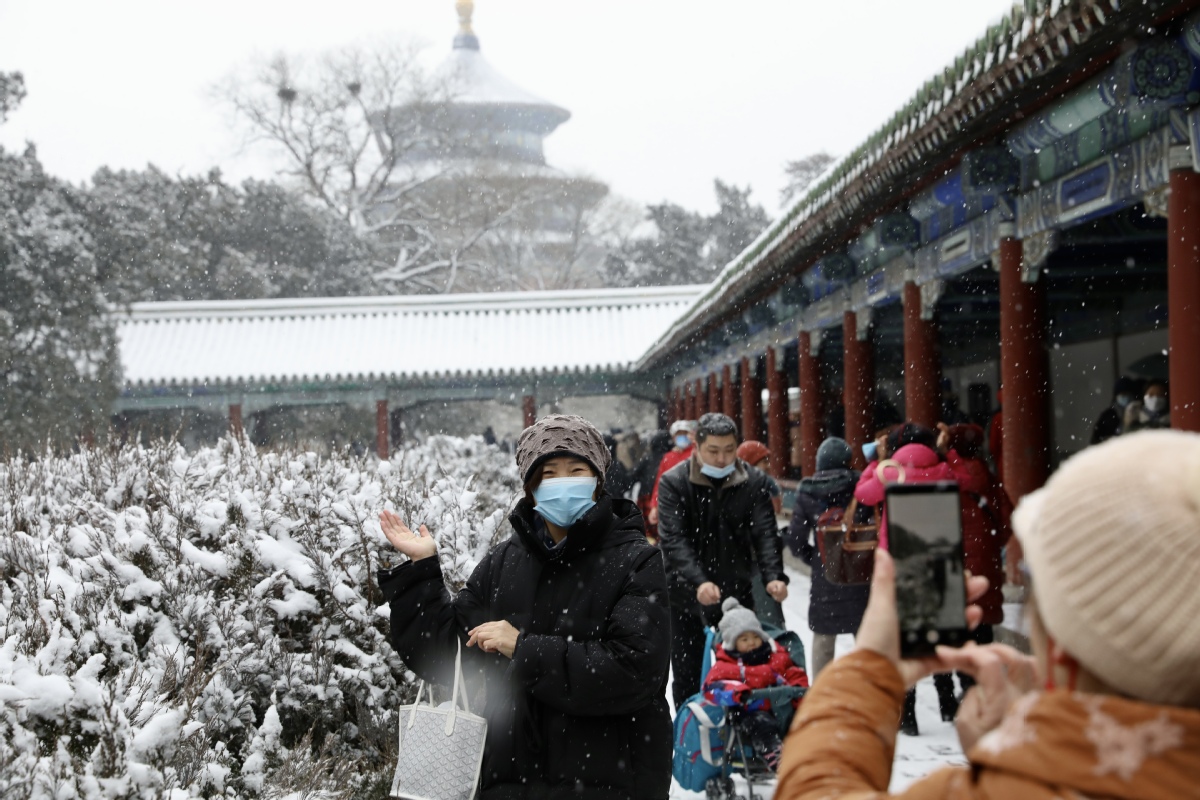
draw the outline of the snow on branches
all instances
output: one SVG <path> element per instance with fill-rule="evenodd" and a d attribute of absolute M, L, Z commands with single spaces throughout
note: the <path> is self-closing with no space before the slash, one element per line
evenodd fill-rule
<path fill-rule="evenodd" d="M 519 484 L 511 457 L 481 441 L 439 437 L 381 463 L 344 454 L 326 458 L 303 452 L 260 453 L 233 439 L 194 453 L 168 442 L 0 462 L 0 791 L 4 798 L 277 797 L 368 797 L 385 793 L 395 750 L 396 707 L 410 699 L 412 677 L 388 644 L 388 615 L 373 576 L 381 564 L 401 558 L 388 546 L 376 519 L 383 507 L 431 527 L 451 590 L 460 587 L 487 549 L 508 531 L 503 515 Z"/>

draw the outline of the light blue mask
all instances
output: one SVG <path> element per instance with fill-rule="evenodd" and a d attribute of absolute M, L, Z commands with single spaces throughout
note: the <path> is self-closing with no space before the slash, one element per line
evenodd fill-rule
<path fill-rule="evenodd" d="M 878 446 L 877 442 L 873 441 L 862 445 L 862 451 L 865 457 L 868 462 L 873 461 L 877 458 Z"/>
<path fill-rule="evenodd" d="M 723 479 L 728 477 L 734 472 L 736 464 L 731 464 L 723 468 L 714 467 L 707 464 L 701 464 L 701 473 L 712 479 Z"/>
<path fill-rule="evenodd" d="M 686 449 L 690 444 L 690 438 L 686 435 L 679 435 L 674 438 L 675 446 L 681 449 Z"/>
<path fill-rule="evenodd" d="M 533 492 L 535 503 L 534 511 L 541 515 L 545 520 L 562 528 L 569 528 L 595 505 L 594 495 L 597 485 L 597 480 L 594 476 L 585 478 L 551 478 L 543 480 Z"/>

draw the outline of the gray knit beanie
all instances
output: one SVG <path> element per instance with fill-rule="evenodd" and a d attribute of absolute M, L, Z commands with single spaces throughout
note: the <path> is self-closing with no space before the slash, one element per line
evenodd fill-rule
<path fill-rule="evenodd" d="M 1034 600 L 1046 631 L 1079 663 L 1110 686 L 1137 699 L 1154 704 L 1200 708 L 1200 594 L 1195 587 L 1200 550 L 1200 435 L 1170 429 L 1123 435 L 1083 451 L 1067 460 L 1041 489 L 1024 497 L 1011 519 L 1032 576 Z"/>
<path fill-rule="evenodd" d="M 816 470 L 821 471 L 835 469 L 848 469 L 851 463 L 852 453 L 850 446 L 844 439 L 836 437 L 829 437 L 824 440 L 819 447 L 816 458 Z"/>
<path fill-rule="evenodd" d="M 769 637 L 765 632 L 759 620 L 753 611 L 743 607 L 735 597 L 729 597 L 722 604 L 723 615 L 718 626 L 724 648 L 728 651 L 734 650 L 737 638 L 743 633 L 752 632 L 758 635 L 765 642 L 769 641 Z"/>
<path fill-rule="evenodd" d="M 535 467 L 541 462 L 555 455 L 572 455 L 587 461 L 596 472 L 601 483 L 611 463 L 611 454 L 600 433 L 590 422 L 576 415 L 555 414 L 544 417 L 523 431 L 518 440 L 516 451 L 517 464 L 523 482 L 528 481 Z"/>

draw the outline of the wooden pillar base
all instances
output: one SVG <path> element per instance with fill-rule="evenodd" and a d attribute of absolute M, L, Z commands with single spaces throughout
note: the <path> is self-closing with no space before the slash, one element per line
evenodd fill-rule
<path fill-rule="evenodd" d="M 1200 353 L 1200 175 L 1187 168 L 1170 172 L 1170 195 L 1168 201 L 1168 289 L 1169 396 L 1171 407 L 1171 427 L 1181 430 L 1200 432 L 1200 371 L 1196 367 Z"/>
<path fill-rule="evenodd" d="M 749 358 L 742 358 L 740 372 L 740 391 L 741 397 L 739 426 L 744 440 L 762 440 L 761 407 L 761 389 L 757 378 L 754 373 L 754 366 Z"/>
<path fill-rule="evenodd" d="M 1044 318 L 1045 280 L 1029 283 L 1022 281 L 1022 242 L 1012 238 L 1001 240 L 998 256 L 999 267 L 1001 356 L 1000 363 L 1004 402 L 1002 407 L 1003 463 L 1003 481 L 1007 492 L 1014 503 L 1044 484 L 1049 474 L 1049 365 L 1045 345 L 1046 332 Z"/>
<path fill-rule="evenodd" d="M 376 405 L 376 454 L 382 460 L 386 460 L 390 457 L 389 423 L 388 404 L 387 400 L 377 400 Z"/>
<path fill-rule="evenodd" d="M 230 435 L 240 439 L 244 438 L 244 434 L 243 411 L 241 403 L 229 404 L 228 413 L 228 428 Z"/>
<path fill-rule="evenodd" d="M 874 404 L 875 382 L 872 344 L 869 339 L 859 339 L 859 320 L 855 312 L 848 312 L 844 315 L 843 330 L 845 439 L 851 446 L 853 468 L 860 470 L 865 468 L 866 460 L 861 450 L 861 445 L 871 440 L 874 434 Z"/>
<path fill-rule="evenodd" d="M 922 319 L 922 300 L 920 287 L 911 281 L 904 286 L 904 371 L 906 410 L 905 415 L 908 420 L 933 429 L 941 417 L 941 371 L 937 338 L 938 333 L 935 321 Z"/>
<path fill-rule="evenodd" d="M 816 472 L 816 454 L 821 443 L 823 431 L 821 387 L 821 370 L 819 357 L 813 352 L 813 335 L 808 332 L 801 332 L 799 336 L 799 380 L 800 402 L 800 463 L 801 475 L 807 477 Z"/>
<path fill-rule="evenodd" d="M 529 395 L 523 396 L 522 406 L 524 427 L 527 428 L 535 424 L 537 417 L 537 402 L 536 397 Z"/>
<path fill-rule="evenodd" d="M 787 424 L 787 387 L 781 364 L 776 354 L 776 349 L 772 346 L 767 353 L 767 378 L 768 399 L 767 422 L 767 444 L 770 455 L 770 471 L 773 476 L 780 477 L 784 474 L 785 466 L 791 461 L 788 457 Z"/>

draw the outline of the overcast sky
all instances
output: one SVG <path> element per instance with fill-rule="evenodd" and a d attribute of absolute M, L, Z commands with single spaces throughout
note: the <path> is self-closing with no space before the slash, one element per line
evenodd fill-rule
<path fill-rule="evenodd" d="M 569 109 L 574 116 L 547 140 L 548 162 L 606 180 L 613 190 L 643 203 L 669 199 L 699 210 L 712 208 L 712 177 L 754 187 L 756 198 L 775 214 L 785 161 L 823 149 L 839 155 L 857 145 L 1012 5 L 1009 0 L 498 0 L 476 0 L 475 26 L 486 58 L 503 74 L 530 91 Z M 424 41 L 434 62 L 448 51 L 457 26 L 453 0 L 288 0 L 0 0 L 0 71 L 24 71 L 29 96 L 21 110 L 0 128 L 0 145 L 16 149 L 31 139 L 50 172 L 79 183 L 101 166 L 141 168 L 150 162 L 170 172 L 202 173 L 216 164 L 231 178 L 271 175 L 271 163 L 260 150 L 245 150 L 225 111 L 210 95 L 211 86 L 255 58 L 283 51 L 304 53 L 397 36 Z"/>

